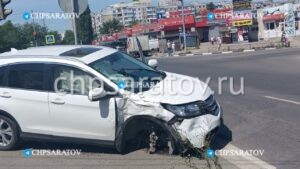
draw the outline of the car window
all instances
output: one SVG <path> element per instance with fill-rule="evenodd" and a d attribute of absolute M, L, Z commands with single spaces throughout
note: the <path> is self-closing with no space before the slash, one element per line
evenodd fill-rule
<path fill-rule="evenodd" d="M 56 65 L 52 67 L 53 83 L 52 81 L 53 87 L 53 91 L 57 92 L 61 92 L 70 94 L 81 95 L 87 95 L 91 88 L 92 89 L 98 88 L 102 86 L 101 85 L 100 81 L 84 71 L 74 67 L 61 65 Z"/>
<path fill-rule="evenodd" d="M 44 77 L 44 64 L 19 64 L 15 65 L 11 65 L 9 69 L 8 82 L 8 87 L 21 89 L 38 90 L 45 90 L 44 83 L 45 78 Z"/>
<path fill-rule="evenodd" d="M 140 61 L 128 55 L 121 52 L 117 52 L 102 58 L 88 65 L 92 68 L 111 80 L 117 84 L 121 81 L 124 81 L 126 84 L 125 90 L 133 91 L 131 90 L 133 89 L 135 93 L 140 92 L 140 86 L 142 89 L 142 91 L 146 91 L 159 82 L 165 78 L 165 74 L 161 72 L 156 70 Z M 141 86 L 140 84 L 141 80 L 146 78 Z M 125 79 L 131 79 L 134 80 L 130 82 Z"/>
<path fill-rule="evenodd" d="M 85 47 L 81 47 L 83 48 L 79 48 L 68 51 L 61 54 L 59 55 L 62 56 L 66 56 L 79 57 L 77 58 L 81 57 L 86 56 L 93 53 L 98 51 L 102 49 L 99 48 Z"/>
<path fill-rule="evenodd" d="M 3 87 L 4 85 L 4 81 L 5 71 L 6 67 L 0 67 L 0 87 Z"/>

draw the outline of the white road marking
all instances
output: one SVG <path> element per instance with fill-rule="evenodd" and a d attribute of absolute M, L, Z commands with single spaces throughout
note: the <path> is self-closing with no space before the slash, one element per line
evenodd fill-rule
<path fill-rule="evenodd" d="M 186 54 L 186 56 L 194 56 L 194 54 Z"/>
<path fill-rule="evenodd" d="M 234 165 L 239 168 L 244 169 L 276 169 L 276 167 L 256 157 L 252 156 L 233 156 L 225 155 L 227 156 L 222 155 L 224 156 L 218 156 L 226 160 L 230 163 Z M 236 152 L 242 151 L 242 150 L 236 147 L 231 144 L 228 144 L 227 146 L 222 149 L 223 150 L 234 151 L 238 151 Z"/>
<path fill-rule="evenodd" d="M 229 54 L 234 52 L 232 51 L 224 51 L 226 52 L 222 52 L 222 54 Z"/>
<path fill-rule="evenodd" d="M 275 50 L 277 48 L 265 48 L 265 50 Z"/>
<path fill-rule="evenodd" d="M 202 55 L 212 55 L 212 53 L 202 53 Z"/>
<path fill-rule="evenodd" d="M 283 99 L 270 96 L 263 96 L 266 98 L 273 100 L 284 102 L 293 104 L 300 105 L 300 102 L 295 101 L 291 100 Z"/>
<path fill-rule="evenodd" d="M 247 50 L 242 51 L 244 52 L 255 52 L 255 50 L 253 49 L 249 49 Z"/>

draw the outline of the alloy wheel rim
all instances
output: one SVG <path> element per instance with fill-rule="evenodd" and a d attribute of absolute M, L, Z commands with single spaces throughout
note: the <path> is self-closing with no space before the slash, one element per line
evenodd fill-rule
<path fill-rule="evenodd" d="M 13 132 L 11 127 L 9 123 L 3 119 L 0 119 L 0 146 L 5 146 L 9 145 L 12 141 L 13 137 Z"/>

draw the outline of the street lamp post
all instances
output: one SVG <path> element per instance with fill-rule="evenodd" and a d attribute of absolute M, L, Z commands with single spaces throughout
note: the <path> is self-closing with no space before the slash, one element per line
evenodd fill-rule
<path fill-rule="evenodd" d="M 178 0 L 181 1 L 182 7 L 182 20 L 183 26 L 182 24 L 183 27 L 183 31 L 182 29 L 184 40 L 184 51 L 186 54 L 187 50 L 186 35 L 185 19 L 184 8 L 184 0 Z"/>
<path fill-rule="evenodd" d="M 73 23 L 74 37 L 75 45 L 78 45 L 77 28 L 76 25 L 76 16 L 75 18 L 76 11 L 75 6 L 75 2 L 76 1 L 72 0 L 72 7 L 74 15 L 72 22 Z"/>

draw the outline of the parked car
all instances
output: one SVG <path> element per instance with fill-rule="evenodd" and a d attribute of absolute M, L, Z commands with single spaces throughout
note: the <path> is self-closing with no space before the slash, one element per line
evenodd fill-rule
<path fill-rule="evenodd" d="M 150 60 L 148 65 L 128 55 L 107 47 L 83 46 L 51 46 L 47 47 L 31 48 L 24 50 L 14 50 L 0 55 L 0 150 L 10 150 L 18 147 L 20 139 L 27 140 L 53 141 L 60 142 L 92 144 L 111 147 L 115 147 L 121 153 L 128 151 L 128 145 L 146 145 L 154 151 L 163 147 L 169 147 L 170 153 L 181 152 L 191 148 L 202 148 L 207 138 L 217 131 L 221 124 L 222 114 L 220 106 L 207 85 L 195 78 L 157 70 L 153 68 L 158 63 L 154 60 Z M 169 87 L 162 84 L 167 83 L 173 78 L 173 87 L 176 91 L 183 79 L 187 79 L 195 83 L 195 90 L 189 95 L 179 93 L 174 95 L 168 91 Z M 140 91 L 131 86 L 125 86 L 121 78 L 131 78 L 135 81 L 144 77 L 151 77 L 157 80 L 151 79 L 145 82 L 154 83 L 154 86 L 143 86 Z M 152 94 L 158 86 L 162 89 L 163 93 Z M 154 145 L 149 142 L 149 137 L 157 138 Z M 184 83 L 183 87 L 192 88 L 191 84 Z M 97 79 L 96 82 L 90 79 Z"/>

